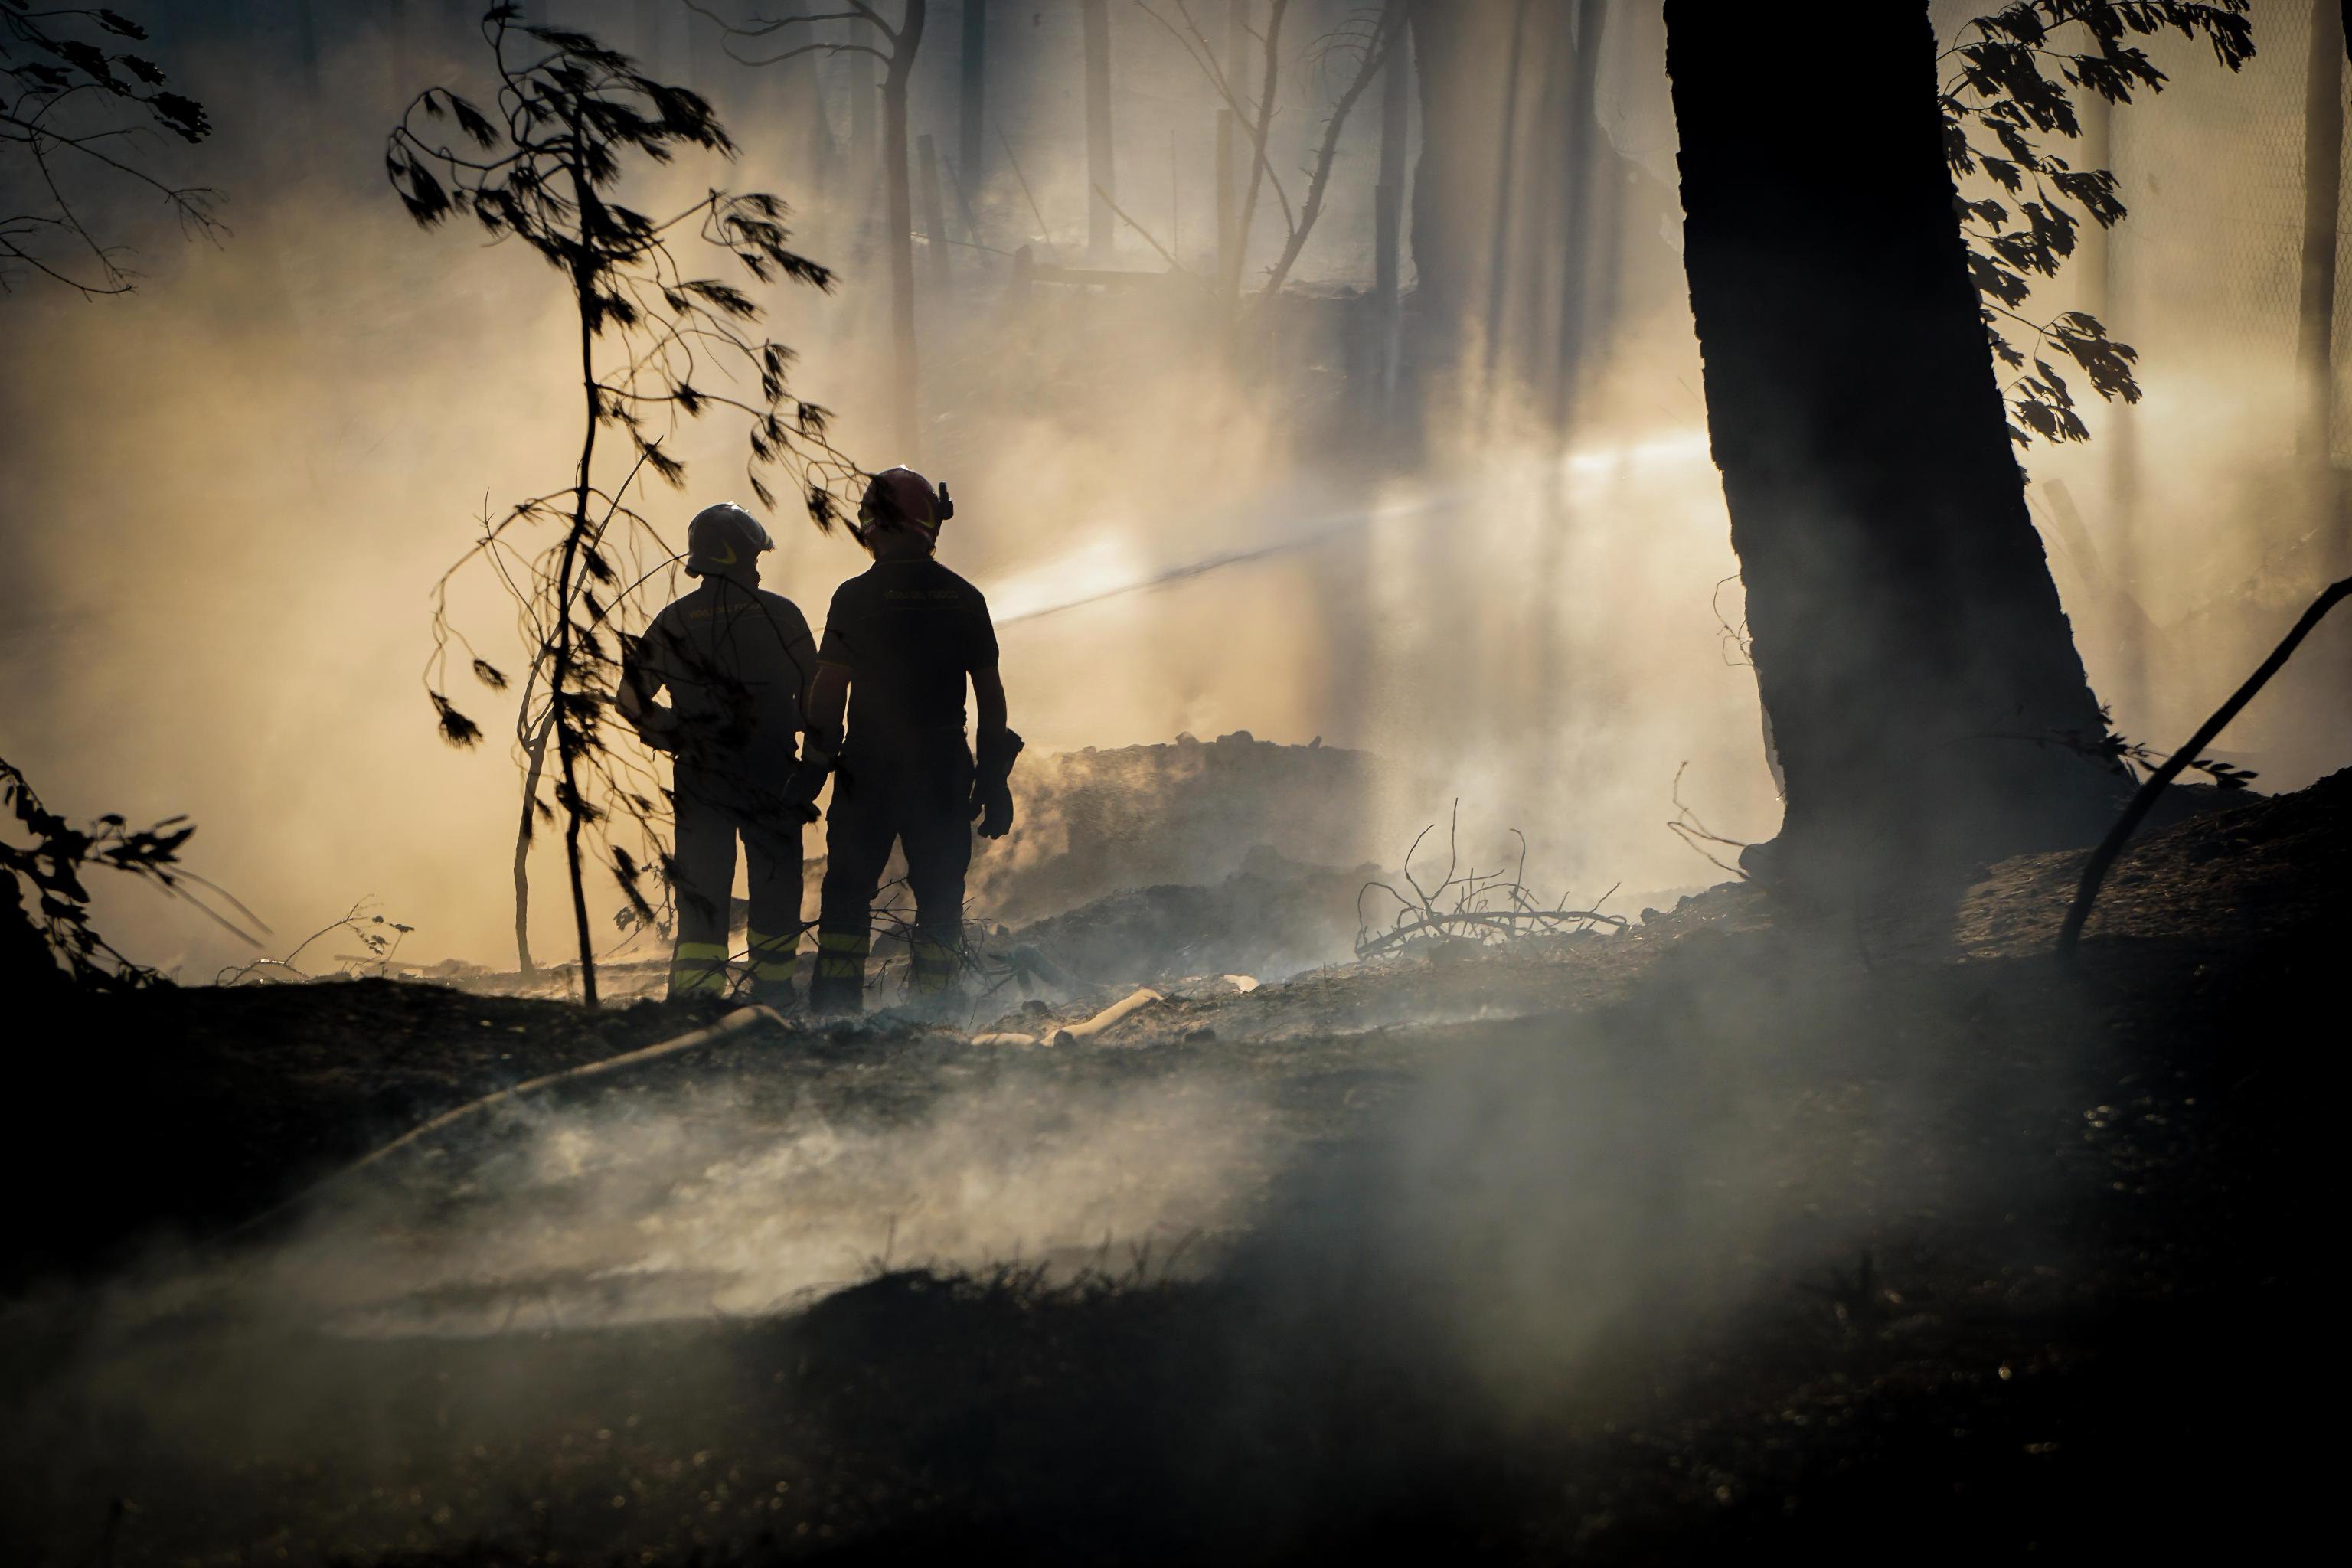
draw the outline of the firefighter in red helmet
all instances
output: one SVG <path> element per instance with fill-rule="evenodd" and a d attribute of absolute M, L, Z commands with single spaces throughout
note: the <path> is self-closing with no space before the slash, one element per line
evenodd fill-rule
<path fill-rule="evenodd" d="M 668 874 L 676 903 L 677 934 L 669 981 L 671 997 L 719 996 L 730 991 L 730 916 L 738 837 L 742 840 L 749 891 L 749 990 L 752 1000 L 777 1006 L 792 1000 L 794 954 L 801 928 L 803 813 L 789 799 L 805 695 L 814 669 L 815 652 L 807 622 L 792 601 L 759 587 L 758 554 L 773 547 L 766 529 L 741 507 L 725 502 L 701 510 L 689 523 L 684 570 L 701 584 L 660 611 L 641 637 L 626 643 L 615 705 L 648 745 L 674 758 L 675 846 Z"/>
<path fill-rule="evenodd" d="M 1023 742 L 1009 729 L 994 628 L 981 592 L 934 558 L 940 526 L 954 511 L 946 489 L 901 466 L 872 476 L 855 532 L 875 564 L 837 589 L 829 606 L 808 713 L 808 737 L 792 797 L 812 804 L 829 770 L 834 777 L 810 1007 L 820 1014 L 861 1012 L 871 938 L 871 904 L 894 844 L 903 847 L 916 910 L 909 984 L 918 1005 L 943 1006 L 953 995 L 973 822 L 982 837 L 1002 838 L 1013 824 L 1009 775 Z M 977 752 L 966 745 L 964 696 L 968 679 L 977 707 Z"/>

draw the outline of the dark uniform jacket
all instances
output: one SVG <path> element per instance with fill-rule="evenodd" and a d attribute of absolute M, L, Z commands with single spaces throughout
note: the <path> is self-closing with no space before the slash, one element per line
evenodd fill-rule
<path fill-rule="evenodd" d="M 625 655 L 622 679 L 648 701 L 667 688 L 674 719 L 651 721 L 648 738 L 676 753 L 681 764 L 734 773 L 752 783 L 779 788 L 796 758 L 803 697 L 816 660 L 811 631 L 800 611 L 787 598 L 720 577 L 708 577 L 698 588 L 665 607 Z"/>
<path fill-rule="evenodd" d="M 965 726 L 964 693 L 968 675 L 998 668 L 998 646 L 984 597 L 976 587 L 933 559 L 877 562 L 869 570 L 842 584 L 830 603 L 819 660 L 849 669 L 852 687 L 843 755 L 872 762 L 900 759 L 952 737 L 960 743 Z"/>

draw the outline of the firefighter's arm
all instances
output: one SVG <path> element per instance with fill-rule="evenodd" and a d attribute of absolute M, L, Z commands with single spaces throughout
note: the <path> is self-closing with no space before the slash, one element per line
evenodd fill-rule
<path fill-rule="evenodd" d="M 975 751 L 975 774 L 970 801 L 971 814 L 978 821 L 980 837 L 992 839 L 1004 837 L 1013 823 L 1013 805 L 1009 787 L 1009 774 L 1024 742 L 1007 726 L 1008 704 L 1000 671 L 993 666 L 971 671 L 978 721 L 978 742 Z"/>
<path fill-rule="evenodd" d="M 1007 728 L 1008 702 L 999 669 L 991 668 L 972 672 L 971 677 L 975 699 L 979 732 L 982 738 Z"/>
<path fill-rule="evenodd" d="M 615 686 L 614 704 L 623 718 L 647 745 L 656 751 L 673 752 L 677 746 L 677 721 L 674 712 L 656 701 L 661 682 L 643 663 L 638 641 L 633 638 L 625 642 L 622 671 Z"/>
<path fill-rule="evenodd" d="M 835 765 L 837 752 L 841 744 L 852 671 L 845 665 L 819 660 L 811 681 L 804 708 L 806 724 L 800 759 L 786 791 L 786 803 L 811 822 L 819 816 L 814 801 Z"/>
<path fill-rule="evenodd" d="M 851 675 L 850 668 L 837 663 L 819 661 L 811 680 L 806 707 L 807 720 L 805 751 L 821 752 L 829 763 L 842 741 Z"/>

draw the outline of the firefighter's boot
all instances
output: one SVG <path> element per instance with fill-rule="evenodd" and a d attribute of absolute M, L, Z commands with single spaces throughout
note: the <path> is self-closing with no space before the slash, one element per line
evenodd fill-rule
<path fill-rule="evenodd" d="M 729 988 L 729 949 L 724 941 L 688 940 L 682 935 L 675 944 L 669 976 L 668 994 L 671 1000 L 710 998 L 723 998 Z"/>
<path fill-rule="evenodd" d="M 855 931 L 820 930 L 809 998 L 810 1013 L 818 1016 L 860 1016 L 864 1011 L 865 969 L 871 945 L 871 931 L 862 926 Z"/>
<path fill-rule="evenodd" d="M 937 939 L 938 933 L 919 925 L 910 942 L 909 1003 L 914 1010 L 929 1017 L 942 1017 L 953 1012 L 961 996 L 955 984 L 959 964 L 959 949 Z"/>

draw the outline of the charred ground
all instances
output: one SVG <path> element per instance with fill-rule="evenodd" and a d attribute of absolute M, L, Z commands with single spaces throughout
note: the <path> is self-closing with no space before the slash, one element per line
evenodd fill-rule
<path fill-rule="evenodd" d="M 1963 898 L 1863 923 L 1792 923 L 1761 893 L 1727 888 L 1621 935 L 1393 959 L 1239 994 L 1202 984 L 1078 1048 L 988 1048 L 918 1027 L 770 1032 L 576 1095 L 580 1107 L 724 1090 L 733 1107 L 845 1126 L 920 1128 L 950 1101 L 1036 1107 L 1045 1145 L 1110 1095 L 1194 1094 L 1248 1109 L 1263 1155 L 1174 1267 L 1122 1245 L 997 1268 L 931 1268 L 876 1235 L 864 1280 L 757 1315 L 591 1313 L 591 1284 L 515 1275 L 482 1283 L 503 1332 L 373 1334 L 288 1320 L 263 1290 L 173 1285 L 267 1266 L 272 1236 L 225 1254 L 156 1250 L 159 1232 L 200 1239 L 429 1114 L 508 1081 L 674 1034 L 695 1020 L 654 1005 L 605 1015 L 405 983 L 162 992 L 91 1005 L 35 1098 L 49 1136 L 17 1145 L 51 1269 L 11 1308 L 9 1531 L 45 1562 L 226 1560 L 258 1552 L 362 1562 L 726 1561 L 996 1549 L 1074 1560 L 1264 1559 L 1339 1550 L 1643 1561 L 1772 1548 L 1949 1557 L 2070 1549 L 2256 1549 L 2296 1535 L 2323 1460 L 2284 1435 L 2317 1366 L 2314 1249 L 2296 1195 L 2316 1191 L 2328 1109 L 2308 1076 L 2351 844 L 2352 774 L 2201 817 L 2154 837 L 2125 859 L 2073 971 L 2045 957 L 2078 857 L 2042 856 L 1998 867 Z M 502 1132 L 404 1168 L 341 1223 L 419 1239 L 481 1207 Z"/>

